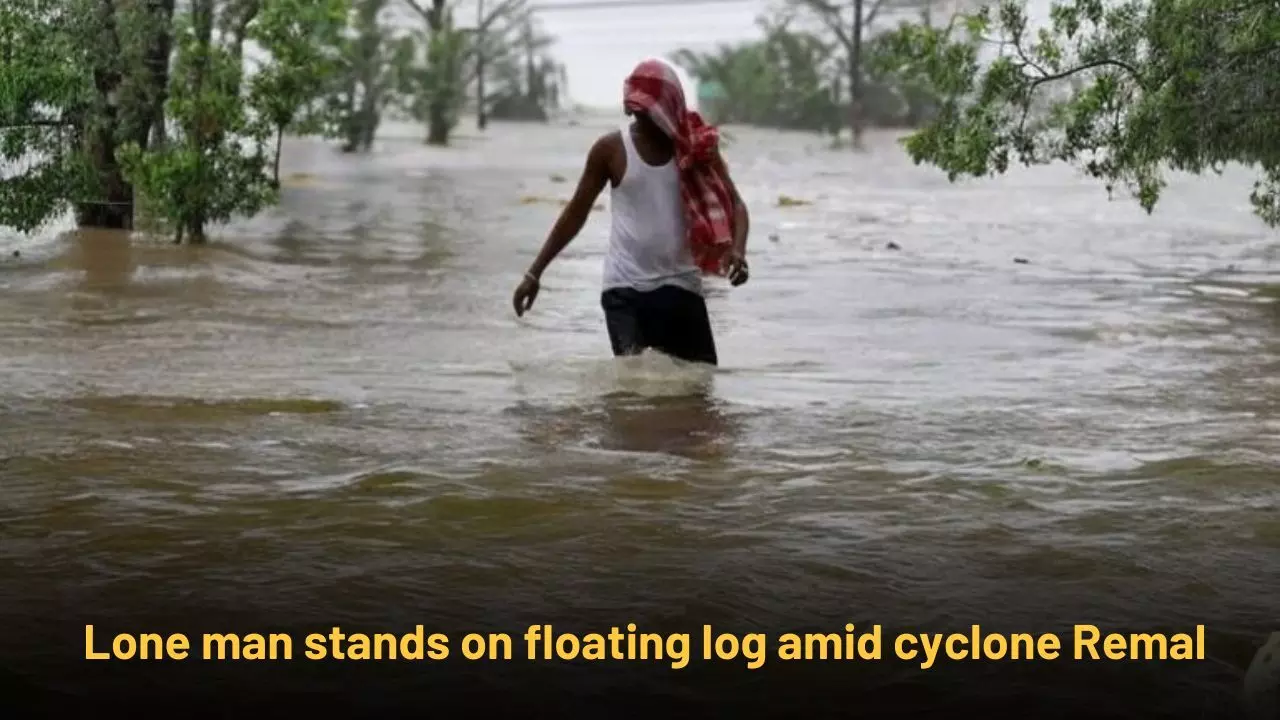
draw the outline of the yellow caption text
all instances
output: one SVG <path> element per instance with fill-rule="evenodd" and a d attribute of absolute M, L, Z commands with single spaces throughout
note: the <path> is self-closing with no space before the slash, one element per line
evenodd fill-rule
<path fill-rule="evenodd" d="M 834 633 L 734 634 L 705 625 L 696 633 L 639 633 L 634 623 L 602 633 L 576 634 L 556 631 L 550 624 L 531 625 L 521 634 L 428 632 L 420 625 L 405 634 L 352 632 L 339 627 L 300 636 L 284 633 L 204 633 L 193 638 L 183 634 L 121 633 L 109 638 L 96 636 L 94 625 L 85 626 L 85 660 L 138 660 L 287 661 L 296 659 L 362 661 L 443 661 L 458 655 L 468 661 L 657 661 L 680 670 L 695 661 L 740 662 L 750 669 L 762 668 L 769 661 L 879 661 L 888 659 L 914 663 L 926 670 L 946 661 L 1050 661 L 1064 659 L 1080 661 L 1184 661 L 1205 659 L 1205 626 L 1178 633 L 1111 633 L 1091 624 L 1075 625 L 1069 636 L 1052 633 L 991 633 L 974 624 L 967 632 L 886 634 L 878 624 L 861 631 L 851 624 Z"/>

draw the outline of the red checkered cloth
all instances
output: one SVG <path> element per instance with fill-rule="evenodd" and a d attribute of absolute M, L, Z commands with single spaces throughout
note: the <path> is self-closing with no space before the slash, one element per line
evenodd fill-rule
<path fill-rule="evenodd" d="M 681 83 L 673 68 L 660 60 L 648 60 L 639 64 L 624 83 L 624 106 L 630 112 L 645 112 L 674 142 L 688 229 L 688 237 L 695 261 L 705 273 L 721 275 L 724 271 L 723 260 L 733 241 L 733 198 L 719 165 L 712 162 L 719 144 L 719 133 L 716 127 L 707 124 L 697 112 L 688 109 Z"/>

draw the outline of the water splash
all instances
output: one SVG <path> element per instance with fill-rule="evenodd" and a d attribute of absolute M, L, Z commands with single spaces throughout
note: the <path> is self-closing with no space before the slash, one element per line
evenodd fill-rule
<path fill-rule="evenodd" d="M 538 394 L 557 391 L 579 397 L 595 397 L 625 394 L 650 398 L 687 396 L 702 394 L 710 391 L 717 369 L 704 364 L 684 362 L 655 350 L 649 350 L 639 355 L 618 358 L 587 359 L 510 361 L 511 370 L 515 376 L 519 392 L 526 393 L 536 390 Z"/>

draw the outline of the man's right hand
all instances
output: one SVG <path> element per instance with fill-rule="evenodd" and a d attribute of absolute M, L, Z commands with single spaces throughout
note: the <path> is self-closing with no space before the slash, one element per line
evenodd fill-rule
<path fill-rule="evenodd" d="M 531 308 L 537 296 L 540 286 L 540 281 L 530 274 L 526 274 L 522 281 L 516 289 L 513 296 L 513 304 L 516 315 L 520 317 Z"/>

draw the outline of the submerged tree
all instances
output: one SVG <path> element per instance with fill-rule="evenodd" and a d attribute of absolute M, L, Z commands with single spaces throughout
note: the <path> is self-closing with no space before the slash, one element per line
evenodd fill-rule
<path fill-rule="evenodd" d="M 319 111 L 327 116 L 327 128 L 343 141 L 343 152 L 367 152 L 371 149 L 385 109 L 395 100 L 396 71 L 407 62 L 397 54 L 411 51 L 413 46 L 396 42 L 392 28 L 383 21 L 382 16 L 389 6 L 389 0 L 355 0 L 345 34 L 338 42 L 341 70 L 331 78 L 323 107 Z"/>
<path fill-rule="evenodd" d="M 718 110 L 722 120 L 778 128 L 831 131 L 839 120 L 836 91 L 840 66 L 832 44 L 814 33 L 791 29 L 791 17 L 785 16 L 758 19 L 763 35 L 761 40 L 721 46 L 714 52 L 677 51 L 671 58 L 700 82 L 712 83 L 723 89 L 724 99 Z"/>
<path fill-rule="evenodd" d="M 404 0 L 426 20 L 421 36 L 395 37 L 379 19 L 389 0 L 182 0 L 3 0 L 0 4 L 0 224 L 28 233 L 73 210 L 79 225 L 131 230 L 135 223 L 135 202 L 179 237 L 201 242 L 209 225 L 257 213 L 273 202 L 279 185 L 281 145 L 285 134 L 341 136 L 347 150 L 369 150 L 383 110 L 399 95 L 408 98 L 411 114 L 428 126 L 428 141 L 444 145 L 465 104 L 468 89 L 493 67 L 500 78 L 516 57 L 532 57 L 511 33 L 527 26 L 528 0 L 501 0 L 479 16 L 475 28 L 455 27 L 450 0 Z M 529 93 L 550 99 L 555 64 L 543 59 L 526 64 Z M 478 109 L 494 102 L 479 86 Z"/>
<path fill-rule="evenodd" d="M 171 227 L 177 238 L 202 243 L 208 224 L 226 222 L 236 216 L 252 216 L 274 202 L 278 185 L 279 139 L 292 124 L 298 110 L 317 99 L 335 65 L 325 53 L 323 41 L 331 38 L 346 11 L 342 0 L 246 0 L 223 4 L 210 0 L 191 0 L 189 9 L 175 23 L 176 52 L 166 109 L 173 126 L 173 137 L 162 147 L 147 149 L 134 142 L 121 147 L 120 158 L 127 175 L 155 217 Z M 267 55 L 248 83 L 244 82 L 244 42 L 254 42 Z"/>
<path fill-rule="evenodd" d="M 546 102 L 545 80 L 554 77 L 554 64 L 544 55 L 552 40 L 536 30 L 528 0 L 503 0 L 479 7 L 475 27 L 462 27 L 456 15 L 456 3 L 449 0 L 403 0 L 425 25 L 402 41 L 411 49 L 401 54 L 399 90 L 409 116 L 427 125 L 427 143 L 435 145 L 446 145 L 470 94 L 475 96 L 474 106 L 481 126 L 490 115 L 495 117 L 528 116 L 527 107 L 509 113 L 514 97 L 522 106 L 531 103 L 541 110 Z"/>
<path fill-rule="evenodd" d="M 0 223 L 25 232 L 38 228 L 52 216 L 65 209 L 71 190 L 80 183 L 79 155 L 70 152 L 69 131 L 73 126 L 69 113 L 84 103 L 92 89 L 74 35 L 63 30 L 71 15 L 70 9 L 46 0 L 14 0 L 0 5 L 0 164 L 19 167 L 18 172 L 0 174 Z"/>
<path fill-rule="evenodd" d="M 324 49 L 344 18 L 344 0 L 189 0 L 176 18 L 174 0 L 8 0 L 0 5 L 0 150 L 9 169 L 0 178 L 0 223 L 29 232 L 73 209 L 79 225 L 131 230 L 135 221 L 135 201 L 193 241 L 203 239 L 206 224 L 257 212 L 272 200 L 280 137 L 287 131 L 306 132 L 297 111 L 313 100 L 331 66 Z M 256 45 L 267 56 L 252 79 L 245 83 L 244 60 L 246 42 Z M 272 137 L 278 142 L 270 160 L 266 146 Z"/>
<path fill-rule="evenodd" d="M 247 37 L 268 53 L 270 58 L 251 78 L 250 106 L 265 115 L 275 129 L 275 146 L 272 167 L 272 181 L 278 186 L 282 140 L 287 130 L 299 135 L 332 134 L 327 116 L 300 112 L 320 99 L 341 68 L 340 42 L 350 8 L 347 0 L 268 0 L 248 30 Z"/>
<path fill-rule="evenodd" d="M 524 97 L 521 86 L 519 64 L 529 51 L 540 52 L 551 45 L 551 40 L 540 33 L 533 33 L 533 24 L 528 0 L 501 0 L 488 4 L 483 0 L 476 0 L 476 27 L 470 30 L 472 34 L 464 76 L 464 84 L 474 88 L 472 103 L 477 116 L 477 127 L 483 131 L 492 113 L 503 119 L 510 119 L 503 106 L 510 103 L 512 98 Z"/>
<path fill-rule="evenodd" d="M 430 0 L 430 5 L 425 5 L 413 0 L 405 0 L 422 18 L 427 26 L 410 36 L 414 49 L 400 72 L 402 92 L 407 96 L 406 109 L 413 118 L 427 125 L 427 143 L 434 145 L 446 145 L 457 120 L 466 95 L 463 80 L 463 63 L 468 43 L 468 34 L 455 26 L 453 9 L 447 0 Z"/>
<path fill-rule="evenodd" d="M 1166 167 L 1193 173 L 1218 172 L 1229 162 L 1255 167 L 1261 176 L 1250 196 L 1257 214 L 1271 226 L 1280 225 L 1280 126 L 1274 121 L 1280 102 L 1280 7 L 1271 0 L 1156 0 L 1110 4 L 1097 0 L 1079 0 L 1052 6 L 1050 26 L 1033 32 L 1020 5 L 1006 0 L 994 11 L 985 10 L 962 17 L 945 29 L 905 25 L 895 32 L 881 62 L 898 72 L 913 74 L 939 91 L 945 99 L 938 119 L 908 139 L 905 146 L 916 162 L 937 165 L 952 178 L 1003 173 L 1012 161 L 1031 165 L 1060 161 L 1076 163 L 1111 190 L 1122 185 L 1151 213 L 1161 195 Z M 981 59 L 983 49 L 996 55 L 987 63 Z"/>
<path fill-rule="evenodd" d="M 177 19 L 175 30 L 177 51 L 169 91 L 168 114 L 173 124 L 173 137 L 165 146 L 149 152 L 134 143 L 122 148 L 121 157 L 129 177 L 153 214 L 172 225 L 180 241 L 184 234 L 193 242 L 203 242 L 207 223 L 227 220 L 238 214 L 253 215 L 273 200 L 272 188 L 266 173 L 266 144 L 272 132 L 268 120 L 252 116 L 239 96 L 243 72 L 239 48 L 243 35 L 221 42 L 213 37 L 217 13 L 214 0 L 191 0 L 190 11 Z"/>
<path fill-rule="evenodd" d="M 847 90 L 849 61 L 842 35 L 832 40 L 832 30 L 821 28 L 806 30 L 800 24 L 808 15 L 794 9 L 757 20 L 763 36 L 758 40 L 723 46 L 712 52 L 678 51 L 671 60 L 686 69 L 694 78 L 717 91 L 712 108 L 720 121 L 838 134 L 849 121 L 851 105 Z M 914 126 L 927 117 L 934 102 L 927 91 L 918 88 L 912 80 L 880 73 L 874 65 L 867 65 L 861 69 L 859 120 L 869 127 Z M 873 37 L 867 44 L 868 55 L 874 54 L 881 40 Z"/>
<path fill-rule="evenodd" d="M 563 69 L 549 53 L 556 39 L 542 31 L 531 15 L 526 11 L 508 18 L 503 51 L 492 55 L 489 61 L 494 78 L 493 91 L 485 95 L 484 101 L 494 118 L 514 121 L 547 121 L 550 113 L 558 108 L 560 83 L 564 74 Z"/>
<path fill-rule="evenodd" d="M 817 19 L 843 53 L 842 72 L 847 79 L 848 121 L 854 147 L 860 147 L 863 133 L 868 124 L 868 69 L 866 65 L 867 45 L 872 39 L 876 21 L 908 14 L 919 16 L 926 26 L 932 25 L 933 11 L 943 0 L 853 0 L 846 17 L 845 3 L 829 0 L 790 0 L 791 4 Z"/>
<path fill-rule="evenodd" d="M 162 107 L 168 68 L 168 30 L 174 4 L 172 0 L 144 0 L 130 4 L 85 0 L 5 0 L 0 9 L 0 161 L 20 169 L 0 177 L 0 223 L 28 233 L 72 209 L 80 225 L 114 228 L 132 228 L 134 215 L 132 191 L 117 157 L 118 148 L 129 142 L 144 148 L 150 144 L 153 128 L 162 125 Z"/>

